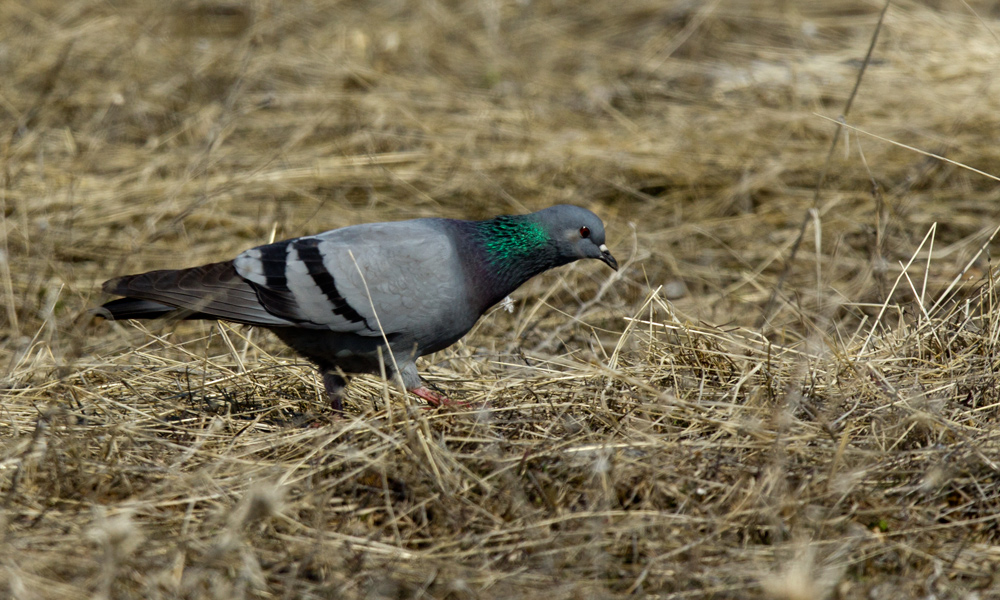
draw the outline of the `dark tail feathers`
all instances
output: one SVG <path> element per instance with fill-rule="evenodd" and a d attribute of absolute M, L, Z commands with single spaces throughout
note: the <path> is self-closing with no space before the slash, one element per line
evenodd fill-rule
<path fill-rule="evenodd" d="M 186 319 L 219 319 L 252 325 L 287 326 L 291 322 L 271 314 L 261 305 L 254 285 L 239 276 L 230 260 L 182 270 L 161 270 L 115 278 L 104 283 L 102 287 L 105 292 L 126 297 L 111 301 L 93 311 L 100 316 L 113 319 L 145 319 L 161 317 L 180 309 L 176 316 Z"/>
<path fill-rule="evenodd" d="M 177 310 L 176 308 L 152 301 L 130 298 L 121 298 L 106 303 L 99 307 L 91 310 L 94 315 L 110 320 L 141 319 L 151 319 L 163 317 Z"/>

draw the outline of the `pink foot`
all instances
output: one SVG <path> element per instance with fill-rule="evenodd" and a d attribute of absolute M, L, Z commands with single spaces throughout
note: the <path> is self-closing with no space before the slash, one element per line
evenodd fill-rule
<path fill-rule="evenodd" d="M 439 394 L 421 386 L 407 390 L 428 402 L 432 406 L 426 408 L 445 406 L 458 407 L 468 406 L 467 402 L 454 401 L 443 395 Z"/>

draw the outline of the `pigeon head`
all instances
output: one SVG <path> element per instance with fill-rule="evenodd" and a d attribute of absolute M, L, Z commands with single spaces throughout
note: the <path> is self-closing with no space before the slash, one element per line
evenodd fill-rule
<path fill-rule="evenodd" d="M 603 223 L 595 214 L 586 209 L 570 205 L 557 205 L 529 215 L 542 229 L 559 257 L 559 263 L 563 264 L 580 259 L 589 258 L 600 260 L 617 271 L 618 265 L 605 243 L 605 232 Z"/>
<path fill-rule="evenodd" d="M 479 275 L 481 279 L 480 294 L 487 308 L 504 297 L 532 277 L 549 269 L 587 258 L 600 260 L 617 271 L 618 265 L 605 244 L 605 232 L 603 222 L 591 211 L 571 205 L 557 205 L 531 214 L 499 216 L 485 221 L 463 222 L 472 228 L 478 256 L 482 258 Z"/>
<path fill-rule="evenodd" d="M 617 271 L 617 262 L 605 244 L 605 232 L 603 223 L 595 214 L 586 209 L 570 205 L 556 205 L 528 215 L 507 215 L 473 223 L 477 231 L 477 237 L 486 254 L 489 263 L 501 271 L 513 270 L 522 272 L 529 277 L 548 269 L 586 258 L 599 259 Z"/>

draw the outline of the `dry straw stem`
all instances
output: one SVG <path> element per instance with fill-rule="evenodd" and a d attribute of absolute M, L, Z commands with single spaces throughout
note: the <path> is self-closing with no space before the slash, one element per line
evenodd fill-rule
<path fill-rule="evenodd" d="M 991 251 L 1000 221 L 999 172 L 996 16 L 990 3 L 891 2 L 834 153 L 830 127 L 846 106 L 884 3 L 838 0 L 831 2 L 513 2 L 102 2 L 4 2 L 0 15 L 0 326 L 3 392 L 0 413 L 0 596 L 15 598 L 763 598 L 988 598 L 997 594 L 1000 439 L 997 426 L 1000 328 Z M 514 295 L 515 312 L 491 311 L 463 342 L 420 363 L 428 382 L 474 408 L 420 411 L 374 376 L 353 383 L 343 419 L 331 416 L 314 372 L 262 331 L 204 323 L 109 324 L 88 318 L 104 279 L 123 273 L 217 261 L 255 244 L 361 222 L 432 216 L 476 218 L 561 203 L 583 204 L 606 219 L 611 247 L 625 267 L 616 275 L 584 262 L 536 278 Z M 777 289 L 764 329 L 756 326 Z"/>

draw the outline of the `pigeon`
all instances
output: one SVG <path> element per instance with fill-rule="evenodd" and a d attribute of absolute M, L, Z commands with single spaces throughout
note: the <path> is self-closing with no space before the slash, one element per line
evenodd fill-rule
<path fill-rule="evenodd" d="M 350 376 L 382 373 L 383 364 L 388 378 L 434 406 L 450 403 L 448 398 L 423 386 L 414 359 L 446 348 L 467 334 L 485 312 L 531 278 L 549 269 L 587 258 L 598 259 L 617 271 L 618 265 L 605 243 L 604 223 L 590 210 L 570 205 L 556 205 L 530 214 L 501 216 L 479 221 L 432 218 L 355 225 L 255 247 L 240 253 L 235 259 L 178 270 L 158 270 L 111 279 L 101 286 L 106 293 L 122 296 L 93 310 L 97 315 L 110 320 L 162 318 L 221 320 L 265 328 L 317 367 L 333 410 L 340 412 Z"/>

